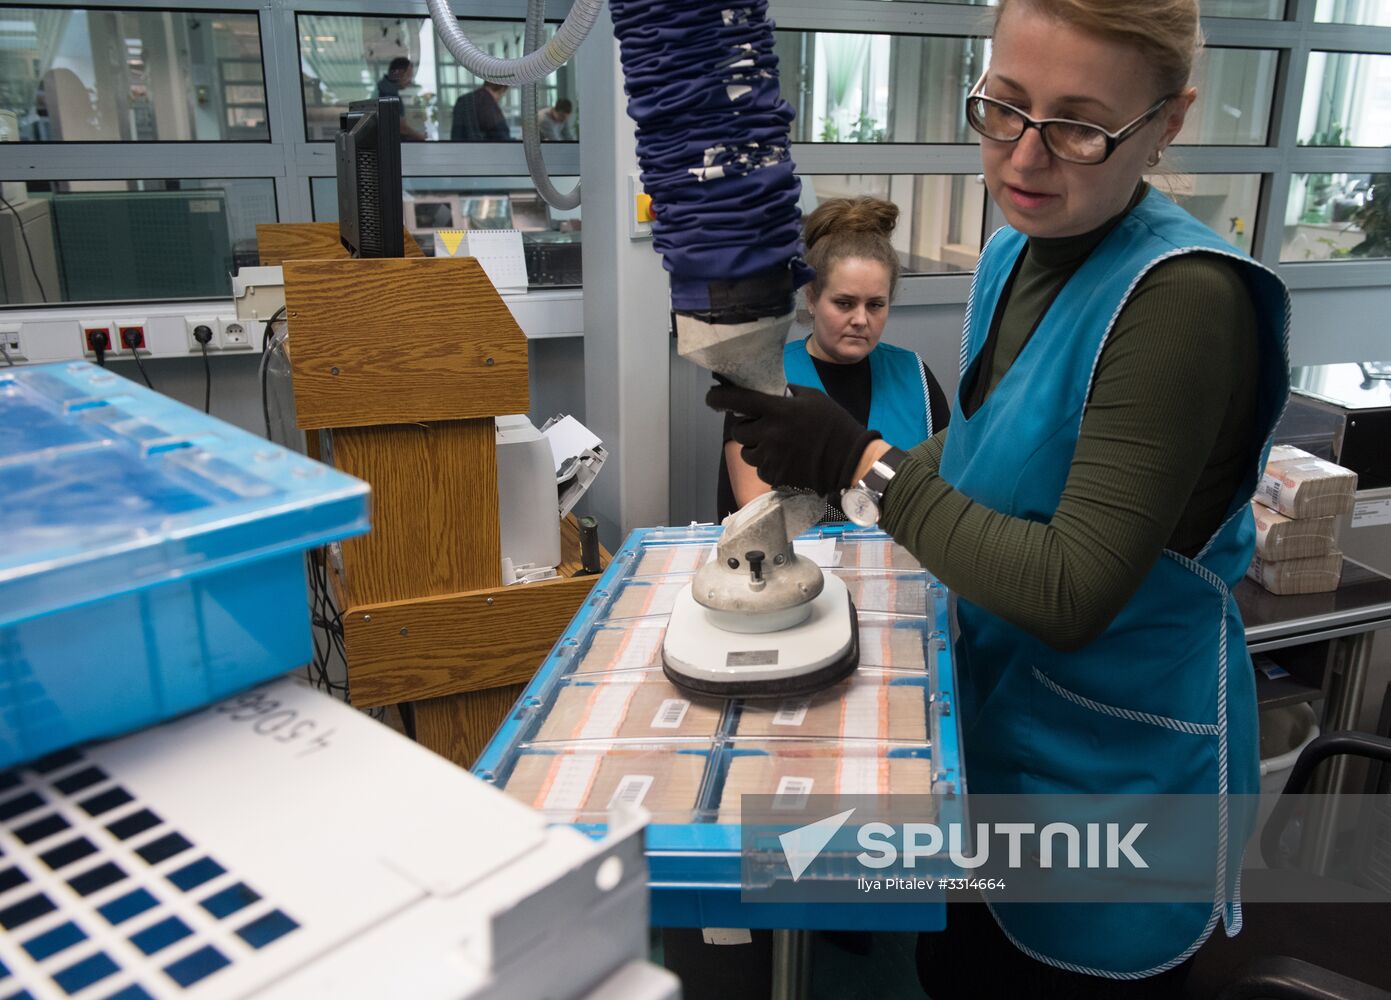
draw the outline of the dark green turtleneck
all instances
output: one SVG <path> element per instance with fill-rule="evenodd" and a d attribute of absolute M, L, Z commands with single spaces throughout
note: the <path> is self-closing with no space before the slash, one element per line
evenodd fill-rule
<path fill-rule="evenodd" d="M 1137 286 L 1101 352 L 1071 469 L 1057 510 L 1048 524 L 1010 517 L 968 499 L 938 475 L 943 433 L 910 452 L 887 491 L 881 525 L 952 590 L 1060 649 L 1076 649 L 1100 635 L 1137 589 L 1165 548 L 1193 556 L 1219 527 L 1252 454 L 1256 404 L 1256 324 L 1253 304 L 1235 267 L 1220 257 L 1195 253 L 1158 264 Z M 1123 212 L 1094 231 L 1070 238 L 1030 239 L 997 311 L 987 343 L 960 390 L 965 414 L 974 413 L 1004 376 L 1060 289 L 1123 216 Z M 1147 192 L 1143 183 L 1126 212 Z"/>

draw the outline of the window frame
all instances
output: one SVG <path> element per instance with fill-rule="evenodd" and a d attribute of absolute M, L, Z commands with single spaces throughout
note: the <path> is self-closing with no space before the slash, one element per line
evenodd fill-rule
<path fill-rule="evenodd" d="M 343 13 L 346 0 L 184 0 L 164 6 L 103 0 L 51 2 L 28 6 L 253 12 L 259 17 L 270 141 L 102 142 L 100 157 L 93 157 L 89 143 L 0 143 L 0 176 L 8 179 L 77 180 L 163 177 L 196 178 L 272 178 L 280 222 L 311 221 L 310 179 L 336 173 L 331 143 L 306 140 L 296 15 Z M 1293 173 L 1383 173 L 1386 149 L 1297 146 L 1299 111 L 1310 51 L 1391 55 L 1391 28 L 1314 22 L 1315 0 L 1288 0 L 1284 20 L 1204 17 L 1202 23 L 1208 43 L 1216 47 L 1275 49 L 1279 56 L 1266 146 L 1184 146 L 1178 155 L 1187 172 L 1261 174 L 1261 193 L 1253 234 L 1252 254 L 1295 289 L 1391 286 L 1391 260 L 1347 260 L 1280 263 L 1282 222 Z M 851 0 L 773 0 L 770 11 L 780 29 L 974 37 L 989 34 L 994 7 L 964 4 Z M 793 144 L 793 159 L 805 174 L 979 174 L 979 149 L 972 144 Z M 414 177 L 521 176 L 527 173 L 521 143 L 467 143 L 406 143 L 402 155 L 402 174 Z M 897 299 L 902 304 L 965 303 L 969 293 L 969 275 L 906 276 Z M 459 18 L 523 20 L 526 0 L 456 0 L 450 6 Z M 580 176 L 580 143 L 546 143 L 542 152 L 553 176 Z M 427 17 L 424 0 L 373 0 L 354 15 Z M 985 234 L 1004 224 L 998 210 L 987 201 Z M 547 10 L 548 20 L 565 17 L 570 3 L 560 0 Z"/>
<path fill-rule="evenodd" d="M 34 151 L 63 147 L 86 148 L 98 147 L 105 151 L 125 147 L 145 147 L 163 149 L 193 146 L 217 147 L 227 145 L 242 147 L 267 146 L 277 141 L 273 123 L 272 90 L 268 66 L 265 18 L 258 17 L 258 31 L 260 46 L 261 83 L 266 97 L 267 138 L 162 140 L 150 142 L 139 140 L 63 140 L 19 143 L 15 145 Z M 108 0 L 89 0 L 85 2 L 63 2 L 59 0 L 15 5 L 28 9 L 71 10 L 104 10 L 155 13 L 195 13 L 247 15 L 260 14 L 261 8 L 240 0 L 194 0 L 161 6 L 144 3 L 121 3 Z M 0 167 L 9 165 L 0 157 Z M 251 81 L 237 81 L 246 84 Z"/>
<path fill-rule="evenodd" d="M 1283 20 L 1203 16 L 1202 25 L 1206 43 L 1214 47 L 1275 50 L 1278 58 L 1265 146 L 1185 145 L 1174 150 L 1184 172 L 1199 174 L 1258 174 L 1262 179 L 1251 244 L 1252 256 L 1279 275 L 1291 289 L 1379 286 L 1391 285 L 1391 259 L 1281 262 L 1282 224 L 1293 173 L 1383 173 L 1386 149 L 1297 146 L 1299 114 L 1309 55 L 1312 50 L 1391 55 L 1391 28 L 1314 22 L 1316 0 L 1287 0 Z M 964 4 L 841 0 L 827 10 L 816 0 L 773 0 L 770 10 L 780 30 L 963 36 L 989 35 L 995 7 Z M 793 144 L 792 155 L 800 173 L 952 173 L 980 169 L 976 147 L 941 144 Z M 899 303 L 932 304 L 966 300 L 970 285 L 956 276 L 906 276 L 900 284 Z M 998 209 L 987 202 L 986 235 L 1006 223 Z M 917 287 L 931 283 L 960 284 L 965 290 L 927 289 Z M 967 167 L 962 154 L 976 165 Z"/>
<path fill-rule="evenodd" d="M 296 19 L 297 14 L 343 14 L 346 0 L 177 0 L 165 5 L 115 0 L 49 0 L 29 7 L 246 13 L 258 16 L 270 139 L 155 142 L 0 143 L 0 176 L 7 180 L 65 181 L 164 178 L 252 178 L 273 180 L 278 222 L 312 222 L 311 177 L 334 177 L 336 170 L 333 143 L 308 140 L 300 81 L 300 56 Z M 522 143 L 437 143 L 403 144 L 402 169 L 405 176 L 524 176 L 528 174 Z M 450 6 L 460 18 L 525 21 L 526 0 L 456 0 Z M 552 176 L 580 176 L 579 142 L 545 143 L 542 152 Z M 429 17 L 424 0 L 375 0 L 351 15 L 369 17 Z M 4 306 L 0 313 L 73 308 L 81 303 L 53 302 Z M 569 0 L 557 0 L 547 7 L 547 20 L 563 19 L 569 10 Z M 101 156 L 93 156 L 92 146 L 100 146 Z"/>
<path fill-rule="evenodd" d="M 291 5 L 291 17 L 297 58 L 300 42 L 298 19 L 302 16 L 329 16 L 365 18 L 421 18 L 429 24 L 429 13 L 422 3 L 420 11 L 393 10 L 388 13 L 380 13 L 375 3 L 371 11 L 346 11 L 342 1 L 325 3 L 321 10 L 317 4 L 301 3 Z M 450 4 L 460 18 L 473 22 L 517 23 L 519 19 L 506 15 L 498 15 L 495 11 L 479 16 L 460 14 L 460 4 Z M 302 127 L 300 135 L 306 143 L 331 145 L 331 140 L 308 138 L 307 111 L 305 107 L 303 87 L 299 86 L 296 91 L 299 102 Z M 568 7 L 558 14 L 548 9 L 544 20 L 546 24 L 558 27 L 568 12 Z M 498 144 L 455 143 L 450 139 L 431 140 L 427 145 L 477 146 Z M 561 144 L 577 147 L 579 140 L 563 140 Z M 296 59 L 296 74 L 300 69 L 300 61 Z M 522 22 L 525 17 L 525 5 L 522 4 Z"/>

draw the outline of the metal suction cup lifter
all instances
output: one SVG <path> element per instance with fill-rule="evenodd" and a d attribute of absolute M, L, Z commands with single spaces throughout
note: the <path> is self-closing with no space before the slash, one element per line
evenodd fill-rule
<path fill-rule="evenodd" d="M 791 540 L 815 524 L 824 505 L 819 498 L 790 492 L 775 491 L 759 497 L 723 521 L 725 530 L 714 558 L 694 575 L 691 595 L 706 611 L 711 624 L 727 631 L 750 633 L 780 631 L 804 621 L 810 613 L 810 604 L 824 588 L 824 576 L 814 561 L 797 557 Z"/>
<path fill-rule="evenodd" d="M 824 501 L 813 495 L 777 490 L 760 496 L 723 521 L 724 531 L 714 559 L 699 569 L 676 599 L 663 643 L 663 672 L 677 687 L 690 693 L 720 697 L 791 697 L 814 693 L 844 678 L 859 665 L 854 606 L 842 581 L 833 577 L 828 580 L 814 561 L 796 556 L 792 541 L 819 521 Z M 790 312 L 742 322 L 711 323 L 677 312 L 676 321 L 679 354 L 746 388 L 778 395 L 786 391 L 781 349 L 793 316 Z"/>
<path fill-rule="evenodd" d="M 812 560 L 796 555 L 791 540 L 815 523 L 823 506 L 819 497 L 776 491 L 761 496 L 725 520 L 724 533 L 715 557 L 696 572 L 690 587 L 677 596 L 663 645 L 663 670 L 670 681 L 690 693 L 717 697 L 780 698 L 809 695 L 843 679 L 859 665 L 855 609 L 843 582 L 834 577 L 827 578 Z"/>

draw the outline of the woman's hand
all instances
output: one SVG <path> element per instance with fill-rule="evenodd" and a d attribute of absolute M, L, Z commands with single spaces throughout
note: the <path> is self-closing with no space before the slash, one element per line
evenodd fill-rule
<path fill-rule="evenodd" d="M 772 485 L 809 488 L 823 495 L 838 496 L 841 490 L 853 484 L 855 472 L 868 445 L 882 435 L 859 424 L 848 412 L 820 391 L 802 386 L 791 386 L 791 397 L 778 397 L 730 385 L 718 385 L 707 392 L 706 403 L 714 409 L 735 413 L 731 436 L 742 446 L 741 457 L 756 469 L 760 479 Z"/>

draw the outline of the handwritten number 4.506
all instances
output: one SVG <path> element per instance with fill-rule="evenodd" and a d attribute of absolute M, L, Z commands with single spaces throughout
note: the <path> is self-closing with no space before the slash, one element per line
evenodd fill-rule
<path fill-rule="evenodd" d="M 229 721 L 240 722 L 255 720 L 249 728 L 258 735 L 269 737 L 280 743 L 290 744 L 305 741 L 305 751 L 295 756 L 302 757 L 329 747 L 334 730 L 314 734 L 319 725 L 311 719 L 300 719 L 297 709 L 281 708 L 281 702 L 254 691 L 246 693 L 218 706 L 216 710 L 226 715 Z"/>

